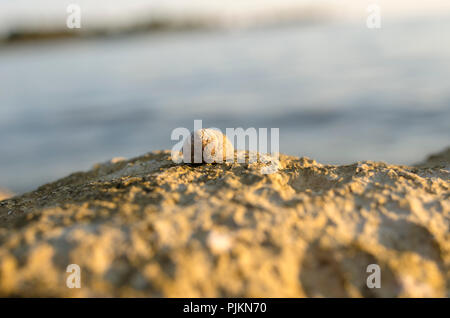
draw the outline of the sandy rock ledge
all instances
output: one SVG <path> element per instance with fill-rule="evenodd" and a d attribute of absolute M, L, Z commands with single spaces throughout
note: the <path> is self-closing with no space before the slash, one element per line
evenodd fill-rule
<path fill-rule="evenodd" d="M 176 165 L 172 162 L 169 151 L 153 152 L 134 159 L 99 164 L 92 171 L 76 173 L 29 193 L 0 202 L 0 296 L 139 296 L 201 297 L 205 296 L 306 297 L 326 296 L 335 297 L 448 297 L 450 282 L 449 186 L 450 162 L 448 150 L 415 167 L 389 165 L 370 161 L 340 166 L 320 164 L 311 159 L 281 156 L 279 173 L 261 175 L 259 164 Z M 77 263 L 81 269 L 81 289 L 66 288 L 66 266 Z M 378 264 L 381 269 L 381 289 L 369 289 L 366 284 L 368 264 Z"/>

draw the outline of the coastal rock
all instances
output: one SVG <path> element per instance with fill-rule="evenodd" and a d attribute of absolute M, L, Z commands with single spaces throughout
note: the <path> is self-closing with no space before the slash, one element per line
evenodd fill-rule
<path fill-rule="evenodd" d="M 279 170 L 272 174 L 260 174 L 261 164 L 207 164 L 194 166 L 173 163 L 169 151 L 158 151 L 133 159 L 98 165 L 91 171 L 76 173 L 52 183 L 44 185 L 32 192 L 0 202 L 0 296 L 51 296 L 104 297 L 115 296 L 192 297 L 448 297 L 450 284 L 449 184 L 450 176 L 448 155 L 435 156 L 425 163 L 412 167 L 367 161 L 341 166 L 320 164 L 310 159 L 280 155 Z M 66 267 L 76 263 L 81 269 L 81 288 L 68 288 Z M 368 288 L 366 282 L 370 274 L 366 271 L 370 264 L 378 265 L 381 272 L 381 288 Z"/>

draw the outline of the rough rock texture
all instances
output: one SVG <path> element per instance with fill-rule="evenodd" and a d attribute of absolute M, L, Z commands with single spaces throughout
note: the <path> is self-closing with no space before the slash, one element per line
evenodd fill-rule
<path fill-rule="evenodd" d="M 172 162 L 168 151 L 151 153 L 135 159 L 98 165 L 89 172 L 74 174 L 24 195 L 0 202 L 0 296 L 164 296 L 187 297 L 216 296 L 261 296 L 276 297 L 329 296 L 338 297 L 433 296 L 448 297 L 450 284 L 449 185 L 450 170 L 449 149 L 443 154 L 415 167 L 397 166 L 374 162 L 360 162 L 345 166 L 323 165 L 311 159 L 281 156 L 279 173 L 262 175 L 258 164 L 177 165 Z M 73 262 L 81 267 L 81 289 L 66 288 L 66 267 Z M 381 269 L 381 289 L 368 289 L 366 284 L 368 264 L 378 264 Z"/>

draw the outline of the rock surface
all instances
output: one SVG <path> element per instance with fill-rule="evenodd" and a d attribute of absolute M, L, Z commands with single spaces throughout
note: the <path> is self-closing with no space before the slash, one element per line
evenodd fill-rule
<path fill-rule="evenodd" d="M 0 202 L 0 296 L 131 296 L 212 297 L 216 296 L 297 297 L 396 297 L 449 297 L 450 278 L 449 191 L 450 165 L 449 150 L 414 168 L 367 161 L 344 166 L 322 165 L 310 159 L 280 155 L 280 171 L 269 175 L 261 175 L 259 164 L 176 165 L 171 160 L 169 151 L 153 152 L 134 159 L 100 164 L 89 172 L 76 173 L 29 193 Z M 381 271 L 381 288 L 369 289 L 366 284 L 368 264 L 379 264 Z M 68 289 L 66 267 L 70 264 L 78 264 L 81 269 L 81 288 Z"/>

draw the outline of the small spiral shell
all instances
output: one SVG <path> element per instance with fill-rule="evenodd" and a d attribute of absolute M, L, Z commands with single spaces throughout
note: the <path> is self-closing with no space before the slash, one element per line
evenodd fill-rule
<path fill-rule="evenodd" d="M 226 162 L 228 157 L 230 160 L 234 160 L 234 148 L 228 138 L 219 131 L 215 129 L 200 129 L 191 133 L 190 137 L 186 139 L 183 145 L 183 161 L 186 163 L 219 163 Z"/>

